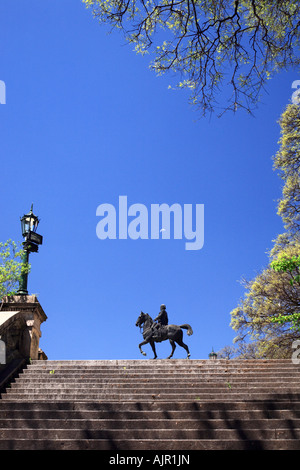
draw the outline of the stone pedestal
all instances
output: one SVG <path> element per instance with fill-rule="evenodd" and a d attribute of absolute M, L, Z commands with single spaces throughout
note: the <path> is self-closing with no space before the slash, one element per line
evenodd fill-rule
<path fill-rule="evenodd" d="M 16 295 L 3 297 L 0 313 L 0 334 L 1 340 L 6 344 L 6 352 L 7 362 L 13 359 L 20 357 L 35 359 L 45 358 L 45 354 L 39 349 L 39 342 L 41 335 L 41 331 L 40 327 L 42 322 L 46 321 L 47 317 L 35 295 Z"/>

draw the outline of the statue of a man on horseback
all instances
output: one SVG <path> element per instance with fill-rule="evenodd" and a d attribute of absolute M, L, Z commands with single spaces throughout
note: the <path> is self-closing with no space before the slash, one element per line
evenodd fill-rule
<path fill-rule="evenodd" d="M 140 351 L 143 355 L 147 355 L 140 347 L 148 343 L 150 344 L 154 353 L 154 359 L 157 358 L 155 346 L 155 342 L 160 342 L 169 339 L 170 343 L 172 347 L 172 351 L 168 359 L 172 357 L 176 347 L 176 343 L 183 347 L 187 352 L 187 358 L 189 358 L 190 354 L 188 346 L 182 341 L 183 335 L 182 329 L 186 329 L 188 335 L 192 335 L 193 331 L 190 325 L 186 324 L 180 325 L 168 325 L 168 316 L 166 310 L 166 306 L 161 304 L 159 315 L 155 318 L 156 324 L 148 313 L 141 312 L 141 313 L 137 320 L 136 325 L 143 329 L 143 335 L 144 341 L 139 344 Z"/>
<path fill-rule="evenodd" d="M 156 338 L 156 341 L 163 340 L 163 337 L 167 330 L 163 327 L 167 325 L 168 325 L 168 315 L 166 309 L 166 307 L 163 303 L 160 307 L 160 311 L 157 317 L 153 320 L 157 322 L 158 323 L 153 323 L 153 324 L 150 331 L 148 336 L 146 337 L 150 340 L 152 336 Z"/>

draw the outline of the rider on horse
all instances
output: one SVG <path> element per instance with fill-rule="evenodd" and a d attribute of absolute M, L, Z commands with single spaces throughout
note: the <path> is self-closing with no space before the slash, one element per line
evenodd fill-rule
<path fill-rule="evenodd" d="M 164 329 L 163 327 L 167 325 L 168 325 L 168 317 L 166 309 L 166 307 L 163 303 L 160 307 L 160 311 L 158 315 L 158 316 L 153 320 L 158 322 L 152 325 L 151 332 L 149 335 L 149 339 L 153 334 L 157 337 L 161 337 Z"/>
<path fill-rule="evenodd" d="M 139 344 L 140 354 L 147 355 L 140 347 L 149 342 L 154 353 L 154 359 L 157 358 L 155 347 L 155 342 L 159 343 L 166 340 L 169 340 L 172 347 L 172 351 L 168 358 L 169 359 L 172 357 L 176 347 L 176 343 L 187 351 L 187 359 L 191 356 L 187 345 L 182 341 L 183 337 L 183 329 L 187 330 L 187 335 L 192 335 L 193 333 L 192 327 L 188 324 L 176 325 L 168 325 L 168 318 L 165 305 L 162 305 L 159 315 L 156 319 L 158 321 L 156 324 L 149 314 L 141 312 L 136 322 L 136 326 L 143 328 L 143 341 Z"/>
<path fill-rule="evenodd" d="M 156 329 L 162 326 L 168 325 L 168 317 L 166 309 L 166 307 L 163 303 L 160 307 L 160 311 L 158 315 L 158 316 L 153 320 L 158 322 L 154 325 L 154 329 L 155 327 Z"/>

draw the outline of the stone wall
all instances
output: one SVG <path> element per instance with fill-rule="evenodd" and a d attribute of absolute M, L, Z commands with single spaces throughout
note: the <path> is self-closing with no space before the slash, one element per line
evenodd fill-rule
<path fill-rule="evenodd" d="M 47 317 L 35 295 L 16 295 L 3 297 L 0 312 L 0 339 L 5 343 L 6 351 L 6 364 L 17 358 L 36 359 L 46 359 L 46 355 L 39 349 L 39 343 L 41 335 L 41 331 L 40 327 L 42 322 L 46 321 Z"/>

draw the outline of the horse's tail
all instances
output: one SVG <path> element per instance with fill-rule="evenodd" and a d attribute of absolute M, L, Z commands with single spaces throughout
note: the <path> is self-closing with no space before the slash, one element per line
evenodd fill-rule
<path fill-rule="evenodd" d="M 192 327 L 188 324 L 182 324 L 184 325 L 180 325 L 180 329 L 181 328 L 189 330 L 187 331 L 187 335 L 189 335 L 189 336 L 193 334 L 193 332 Z"/>

